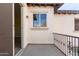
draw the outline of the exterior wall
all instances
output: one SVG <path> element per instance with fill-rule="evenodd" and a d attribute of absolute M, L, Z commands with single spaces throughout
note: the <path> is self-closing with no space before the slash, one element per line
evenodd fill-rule
<path fill-rule="evenodd" d="M 23 32 L 22 37 L 23 40 L 22 45 L 24 49 L 26 47 L 28 43 L 28 38 L 29 40 L 28 36 L 29 38 L 29 29 L 28 22 L 28 18 L 25 17 L 28 16 L 28 10 L 27 5 L 24 5 L 24 7 L 22 7 L 22 26 L 23 24 L 22 28 L 23 26 L 22 30 L 22 34 Z"/>
<path fill-rule="evenodd" d="M 1 4 L 0 2 L 0 55 L 3 55 L 1 56 L 6 55 L 13 55 L 13 36 L 12 38 L 13 34 L 13 29 L 12 26 L 13 28 L 12 20 L 13 22 L 12 18 L 13 19 L 12 15 L 13 17 L 12 12 L 12 4 L 8 3 L 3 3 Z"/>
<path fill-rule="evenodd" d="M 27 8 L 29 9 L 29 25 L 30 29 L 29 27 L 30 30 L 30 34 L 29 43 L 38 44 L 53 44 L 53 34 L 52 36 L 53 28 L 53 22 L 54 16 L 53 7 L 31 7 Z M 46 13 L 47 15 L 47 27 L 45 28 L 35 28 L 31 27 L 33 26 L 33 13 Z"/>
<path fill-rule="evenodd" d="M 79 32 L 74 31 L 74 30 L 75 26 L 74 28 L 75 23 L 74 25 L 74 20 L 75 18 L 79 18 L 79 15 L 74 14 L 76 15 L 70 14 L 55 14 L 54 21 L 54 28 L 53 32 L 57 33 L 66 34 L 70 35 L 77 36 L 79 35 Z"/>

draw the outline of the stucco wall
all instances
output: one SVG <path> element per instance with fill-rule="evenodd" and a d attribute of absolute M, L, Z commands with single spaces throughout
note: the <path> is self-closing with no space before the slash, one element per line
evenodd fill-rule
<path fill-rule="evenodd" d="M 29 37 L 29 29 L 28 18 L 25 17 L 28 16 L 28 9 L 27 5 L 24 5 L 24 7 L 22 7 L 22 40 L 23 38 L 22 42 L 22 46 L 23 48 L 27 46 Z"/>
<path fill-rule="evenodd" d="M 29 7 L 29 25 L 30 29 L 29 27 L 30 31 L 30 35 L 28 36 L 30 36 L 29 41 L 29 43 L 38 44 L 52 44 L 53 42 L 53 34 L 52 36 L 53 28 L 53 20 L 54 16 L 53 7 Z M 47 15 L 47 27 L 45 28 L 38 28 L 36 29 L 32 27 L 33 25 L 33 13 L 46 13 Z"/>
<path fill-rule="evenodd" d="M 74 20 L 75 18 L 79 18 L 79 15 L 77 14 L 55 14 L 54 19 L 54 28 L 53 32 L 64 34 L 66 34 L 75 36 L 79 36 L 79 32 L 77 32 L 73 29 L 75 29 L 74 25 L 75 27 Z"/>

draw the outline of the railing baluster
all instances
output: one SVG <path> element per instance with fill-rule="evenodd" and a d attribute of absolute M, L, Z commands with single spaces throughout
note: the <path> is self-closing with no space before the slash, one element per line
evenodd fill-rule
<path fill-rule="evenodd" d="M 76 46 L 75 44 L 76 48 L 75 46 L 76 52 L 76 57 L 77 55 L 77 43 L 76 42 L 77 38 L 76 37 L 75 42 Z"/>
<path fill-rule="evenodd" d="M 72 38 L 72 57 L 73 55 L 73 36 Z"/>
<path fill-rule="evenodd" d="M 78 39 L 78 57 L 79 55 L 79 37 Z"/>
<path fill-rule="evenodd" d="M 76 53 L 77 55 L 75 56 L 78 56 L 78 38 L 76 38 Z"/>
<path fill-rule="evenodd" d="M 78 38 L 76 38 L 76 56 L 78 56 L 78 42 L 77 44 Z"/>
<path fill-rule="evenodd" d="M 69 56 L 71 53 L 70 46 L 71 48 L 70 43 L 71 45 L 70 40 L 70 35 L 69 38 Z"/>
<path fill-rule="evenodd" d="M 67 57 L 69 53 L 68 52 L 69 48 L 68 50 L 68 35 L 67 38 Z"/>
<path fill-rule="evenodd" d="M 66 35 L 65 44 L 65 49 L 66 47 L 65 52 L 67 56 L 67 37 Z"/>
<path fill-rule="evenodd" d="M 76 57 L 76 38 L 74 38 L 74 51 Z"/>
<path fill-rule="evenodd" d="M 77 50 L 78 52 L 77 47 L 78 49 L 77 45 L 78 47 L 77 42 L 77 37 L 76 40 L 76 57 L 78 55 L 77 52 L 78 54 Z"/>

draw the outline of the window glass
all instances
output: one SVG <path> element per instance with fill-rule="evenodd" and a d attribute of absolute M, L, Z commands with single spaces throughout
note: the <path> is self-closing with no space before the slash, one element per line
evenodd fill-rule
<path fill-rule="evenodd" d="M 75 31 L 79 31 L 79 19 L 75 19 Z"/>
<path fill-rule="evenodd" d="M 39 25 L 39 14 L 33 14 L 33 27 L 38 27 Z"/>
<path fill-rule="evenodd" d="M 40 26 L 45 27 L 46 27 L 46 14 L 40 14 Z"/>

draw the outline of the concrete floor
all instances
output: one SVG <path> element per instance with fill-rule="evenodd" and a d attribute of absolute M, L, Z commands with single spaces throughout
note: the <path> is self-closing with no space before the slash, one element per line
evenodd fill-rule
<path fill-rule="evenodd" d="M 42 45 L 36 44 L 29 44 L 24 50 L 21 55 L 22 56 L 65 56 L 62 52 L 53 45 L 52 44 L 46 45 L 48 44 L 44 45 L 46 44 Z"/>

